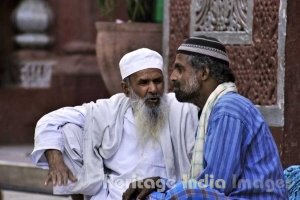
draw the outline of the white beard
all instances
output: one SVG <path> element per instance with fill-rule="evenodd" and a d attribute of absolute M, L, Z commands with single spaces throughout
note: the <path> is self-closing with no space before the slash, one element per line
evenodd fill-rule
<path fill-rule="evenodd" d="M 140 98 L 132 89 L 130 98 L 136 124 L 136 130 L 139 137 L 142 143 L 150 139 L 157 141 L 159 135 L 164 127 L 167 120 L 168 112 L 168 108 L 166 95 L 164 94 L 160 98 L 160 102 L 158 106 L 154 107 L 150 107 L 145 104 L 145 100 L 151 96 L 149 95 L 143 98 Z"/>

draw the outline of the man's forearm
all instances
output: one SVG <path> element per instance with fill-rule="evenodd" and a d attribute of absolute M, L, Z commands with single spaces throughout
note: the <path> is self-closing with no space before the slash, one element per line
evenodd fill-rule
<path fill-rule="evenodd" d="M 49 166 L 49 170 L 48 175 L 45 181 L 45 185 L 48 185 L 49 182 L 52 182 L 53 185 L 66 185 L 68 184 L 68 180 L 70 180 L 73 182 L 77 181 L 77 179 L 66 165 L 63 159 L 62 151 L 61 153 L 59 150 L 53 149 L 49 149 L 45 151 L 45 156 L 48 162 Z"/>

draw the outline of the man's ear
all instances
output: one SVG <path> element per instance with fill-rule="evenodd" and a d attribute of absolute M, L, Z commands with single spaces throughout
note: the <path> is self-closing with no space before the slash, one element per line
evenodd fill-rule
<path fill-rule="evenodd" d="M 200 74 L 201 77 L 200 77 L 202 81 L 207 80 L 210 76 L 210 69 L 206 66 L 201 70 L 199 70 Z"/>
<path fill-rule="evenodd" d="M 129 87 L 128 83 L 127 83 L 124 81 L 121 82 L 121 87 L 124 94 L 128 97 L 129 97 L 130 91 L 129 92 Z"/>

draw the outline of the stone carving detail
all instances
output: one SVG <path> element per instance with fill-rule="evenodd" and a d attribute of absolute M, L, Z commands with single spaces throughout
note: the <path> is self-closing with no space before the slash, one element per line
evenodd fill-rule
<path fill-rule="evenodd" d="M 247 0 L 196 0 L 195 4 L 196 8 L 195 12 L 196 16 L 195 25 L 195 30 L 198 31 L 244 31 L 250 28 L 247 25 L 247 11 L 249 13 Z"/>
<path fill-rule="evenodd" d="M 209 34 L 221 40 L 227 44 L 250 44 L 252 39 L 252 27 L 253 1 L 245 0 L 193 0 L 191 8 L 191 35 Z"/>
<path fill-rule="evenodd" d="M 43 61 L 44 62 L 35 61 L 27 62 L 29 61 L 20 64 L 20 86 L 26 88 L 46 88 L 50 87 L 51 80 L 54 63 L 54 62 L 47 62 Z"/>

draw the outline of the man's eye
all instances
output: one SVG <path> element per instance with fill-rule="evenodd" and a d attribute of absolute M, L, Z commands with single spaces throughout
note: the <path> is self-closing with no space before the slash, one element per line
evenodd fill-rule
<path fill-rule="evenodd" d="M 182 66 L 178 65 L 175 65 L 174 68 L 174 70 L 177 70 L 180 74 L 182 71 Z"/>
<path fill-rule="evenodd" d="M 178 73 L 182 73 L 182 68 L 178 67 L 174 69 L 178 71 Z"/>
<path fill-rule="evenodd" d="M 148 83 L 148 81 L 144 80 L 139 82 L 140 85 L 144 85 Z"/>
<path fill-rule="evenodd" d="M 161 79 L 157 79 L 159 80 L 154 80 L 154 83 L 158 84 L 163 82 L 162 81 Z"/>

